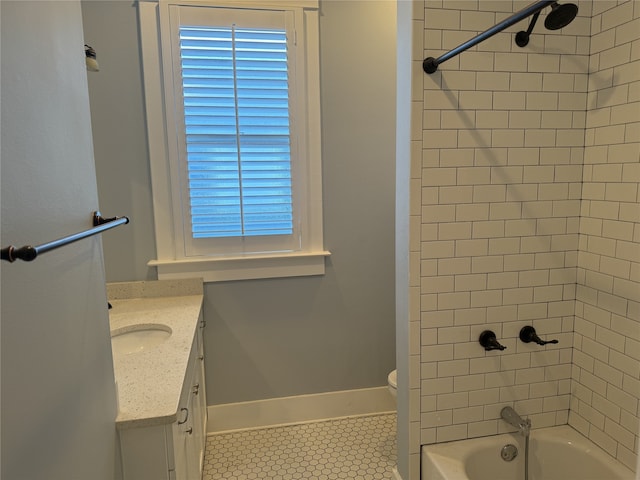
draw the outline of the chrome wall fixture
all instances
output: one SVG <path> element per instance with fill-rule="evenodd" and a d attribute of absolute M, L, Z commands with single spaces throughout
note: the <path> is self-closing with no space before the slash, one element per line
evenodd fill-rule
<path fill-rule="evenodd" d="M 529 37 L 542 10 L 550 5 L 552 10 L 547 16 L 545 20 L 545 27 L 550 30 L 556 30 L 562 28 L 570 23 L 576 17 L 579 8 L 574 4 L 569 3 L 561 5 L 557 2 L 552 0 L 546 0 L 533 3 L 482 33 L 437 58 L 431 57 L 426 58 L 423 62 L 423 68 L 426 73 L 431 74 L 437 71 L 439 65 L 447 60 L 472 47 L 498 33 L 512 25 L 528 17 L 534 15 L 526 31 L 521 31 L 516 34 L 515 41 L 518 46 L 523 47 L 527 45 L 529 41 Z"/>
<path fill-rule="evenodd" d="M 12 245 L 1 249 L 0 254 L 0 258 L 13 263 L 17 258 L 26 261 L 32 261 L 40 254 L 47 252 L 116 227 L 120 225 L 129 223 L 129 218 L 125 216 L 119 217 L 105 218 L 101 216 L 100 212 L 96 211 L 93 214 L 93 228 L 34 247 L 29 245 L 17 248 Z"/>

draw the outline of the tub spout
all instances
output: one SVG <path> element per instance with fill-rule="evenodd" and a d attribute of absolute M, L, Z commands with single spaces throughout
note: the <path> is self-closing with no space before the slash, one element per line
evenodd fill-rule
<path fill-rule="evenodd" d="M 519 431 L 523 436 L 528 437 L 530 432 L 531 424 L 530 419 L 522 419 L 515 411 L 512 407 L 506 406 L 501 411 L 501 417 L 508 423 L 519 430 Z"/>

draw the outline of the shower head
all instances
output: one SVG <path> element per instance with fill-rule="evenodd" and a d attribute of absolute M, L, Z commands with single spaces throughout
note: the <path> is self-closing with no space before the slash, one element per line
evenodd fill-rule
<path fill-rule="evenodd" d="M 545 20 L 545 27 L 550 30 L 557 30 L 566 26 L 574 20 L 578 12 L 578 8 L 575 4 L 569 3 L 561 5 L 555 2 L 551 5 L 552 11 L 547 16 Z"/>
<path fill-rule="evenodd" d="M 526 31 L 519 31 L 515 37 L 515 42 L 518 46 L 523 47 L 529 43 L 529 37 L 532 32 L 542 8 L 550 5 L 552 10 L 547 16 L 545 20 L 545 27 L 550 30 L 555 30 L 560 29 L 568 25 L 574 19 L 578 12 L 578 8 L 575 4 L 569 3 L 562 5 L 555 1 L 551 2 L 538 2 L 542 5 L 540 9 L 535 12 Z"/>

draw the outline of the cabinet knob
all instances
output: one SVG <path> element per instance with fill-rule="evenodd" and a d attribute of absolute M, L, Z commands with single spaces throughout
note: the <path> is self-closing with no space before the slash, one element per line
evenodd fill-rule
<path fill-rule="evenodd" d="M 192 392 L 194 395 L 198 395 L 199 391 L 199 383 L 197 383 L 193 386 L 192 391 Z"/>
<path fill-rule="evenodd" d="M 193 428 L 191 427 L 186 430 L 185 430 L 190 436 L 193 432 Z"/>

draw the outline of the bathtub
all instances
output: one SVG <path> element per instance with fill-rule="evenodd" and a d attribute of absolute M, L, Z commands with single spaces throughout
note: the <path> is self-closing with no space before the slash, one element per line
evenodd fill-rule
<path fill-rule="evenodd" d="M 422 446 L 422 480 L 524 480 L 525 442 L 521 435 L 513 433 L 426 446 Z M 529 444 L 529 480 L 635 480 L 634 472 L 622 465 L 571 427 L 567 426 L 559 426 L 532 430 Z M 504 461 L 501 456 L 502 447 L 508 444 L 514 444 L 518 450 L 517 456 L 510 462 Z"/>

